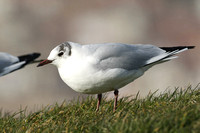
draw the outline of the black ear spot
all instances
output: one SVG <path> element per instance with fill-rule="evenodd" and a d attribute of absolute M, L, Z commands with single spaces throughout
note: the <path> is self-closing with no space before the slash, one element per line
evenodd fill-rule
<path fill-rule="evenodd" d="M 60 57 L 65 53 L 62 51 L 60 52 L 59 52 L 58 56 Z"/>
<path fill-rule="evenodd" d="M 66 52 L 66 49 L 68 49 L 69 53 L 68 54 L 70 57 L 72 53 L 71 49 L 72 49 L 71 45 L 67 42 L 63 42 L 65 43 L 60 44 L 59 49 L 60 52 L 59 52 L 58 56 L 62 56 L 63 54 L 60 53 L 62 52 Z"/>

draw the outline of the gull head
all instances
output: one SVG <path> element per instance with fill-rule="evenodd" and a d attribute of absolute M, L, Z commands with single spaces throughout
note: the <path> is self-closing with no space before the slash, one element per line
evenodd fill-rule
<path fill-rule="evenodd" d="M 44 66 L 42 65 L 50 64 L 50 63 L 57 66 L 58 67 L 61 62 L 66 59 L 70 56 L 71 56 L 71 46 L 68 42 L 64 42 L 66 43 L 63 43 L 55 47 L 50 53 L 47 59 L 40 62 L 37 67 Z"/>

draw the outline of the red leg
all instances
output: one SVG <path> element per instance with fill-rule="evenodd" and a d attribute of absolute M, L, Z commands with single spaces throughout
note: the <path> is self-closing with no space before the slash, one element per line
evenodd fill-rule
<path fill-rule="evenodd" d="M 117 107 L 118 94 L 120 92 L 117 90 L 114 91 L 115 98 L 114 103 L 114 107 L 113 111 L 114 113 Z"/>
<path fill-rule="evenodd" d="M 101 102 L 102 96 L 102 94 L 98 94 L 97 97 L 98 99 L 96 111 L 97 113 L 99 111 L 99 107 Z"/>

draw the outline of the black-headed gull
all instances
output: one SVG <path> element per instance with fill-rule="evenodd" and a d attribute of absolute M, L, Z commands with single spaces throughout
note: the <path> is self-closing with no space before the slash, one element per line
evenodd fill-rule
<path fill-rule="evenodd" d="M 51 52 L 47 59 L 39 63 L 38 66 L 42 66 L 50 63 L 55 65 L 58 69 L 60 75 L 63 81 L 70 87 L 75 91 L 87 94 L 98 94 L 97 110 L 98 112 L 103 92 L 114 91 L 115 98 L 114 107 L 115 111 L 117 104 L 118 93 L 118 89 L 119 89 L 143 75 L 146 70 L 155 65 L 161 63 L 168 61 L 177 57 L 175 54 L 185 51 L 189 49 L 194 48 L 194 46 L 163 47 L 160 48 L 156 46 L 147 44 L 136 44 L 132 45 L 128 44 L 114 43 L 94 44 L 84 45 L 72 42 L 65 42 L 55 47 Z"/>
<path fill-rule="evenodd" d="M 17 70 L 34 61 L 34 60 L 40 56 L 40 53 L 34 53 L 18 56 L 14 56 L 7 53 L 1 52 L 0 53 L 0 76 L 2 76 Z"/>

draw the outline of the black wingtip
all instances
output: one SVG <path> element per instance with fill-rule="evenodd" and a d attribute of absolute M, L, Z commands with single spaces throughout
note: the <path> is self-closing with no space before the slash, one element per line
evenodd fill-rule
<path fill-rule="evenodd" d="M 37 59 L 35 58 L 37 58 L 42 54 L 38 53 L 34 53 L 32 54 L 33 58 Z"/>
<path fill-rule="evenodd" d="M 25 61 L 30 62 L 34 60 L 40 56 L 42 54 L 38 53 L 31 53 L 33 54 L 29 54 L 18 56 L 18 57 L 20 61 Z"/>
<path fill-rule="evenodd" d="M 191 49 L 195 48 L 195 46 L 177 46 L 175 47 L 159 47 L 162 49 L 168 52 L 171 52 L 177 50 L 181 50 L 186 48 Z"/>
<path fill-rule="evenodd" d="M 192 49 L 196 47 L 194 46 L 185 46 L 189 49 Z"/>

